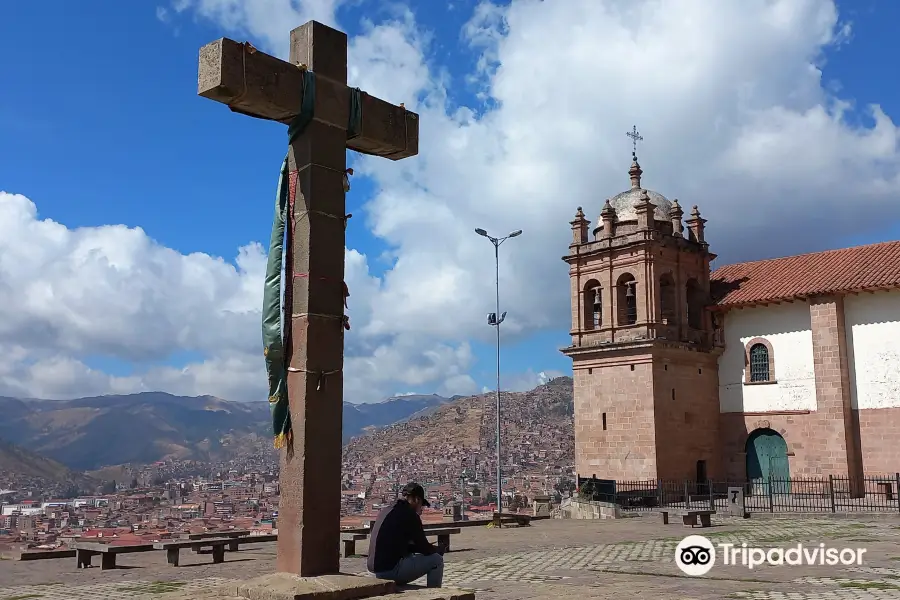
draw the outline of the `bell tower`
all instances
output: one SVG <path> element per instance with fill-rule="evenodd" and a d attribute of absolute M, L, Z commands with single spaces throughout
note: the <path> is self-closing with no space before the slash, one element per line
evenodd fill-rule
<path fill-rule="evenodd" d="M 576 469 L 578 475 L 620 480 L 676 479 L 703 480 L 721 473 L 719 445 L 718 357 L 723 349 L 715 342 L 710 312 L 710 263 L 714 258 L 704 237 L 704 223 L 695 205 L 684 229 L 682 207 L 658 193 L 641 187 L 643 173 L 634 150 L 629 174 L 631 188 L 604 201 L 592 241 L 587 234 L 589 223 L 580 207 L 572 224 L 574 236 L 564 260 L 570 266 L 572 316 L 571 345 L 561 351 L 574 360 Z M 635 129 L 629 136 L 642 140 Z"/>

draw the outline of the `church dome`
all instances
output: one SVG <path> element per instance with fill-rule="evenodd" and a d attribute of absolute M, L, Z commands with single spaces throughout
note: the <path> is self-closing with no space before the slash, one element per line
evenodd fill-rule
<path fill-rule="evenodd" d="M 609 200 L 611 206 L 616 212 L 617 222 L 634 221 L 638 220 L 634 206 L 640 198 L 642 191 L 646 191 L 651 203 L 655 205 L 654 216 L 655 220 L 668 222 L 670 221 L 669 212 L 672 206 L 671 202 L 661 194 L 652 190 L 637 188 L 632 188 L 613 197 Z"/>
<path fill-rule="evenodd" d="M 633 154 L 633 161 L 629 171 L 631 182 L 631 189 L 620 193 L 609 199 L 609 203 L 616 215 L 616 221 L 620 223 L 637 221 L 637 215 L 634 205 L 640 200 L 642 193 L 646 192 L 651 203 L 655 206 L 654 217 L 656 221 L 670 222 L 671 219 L 669 213 L 672 207 L 672 203 L 660 193 L 642 188 L 641 183 L 641 176 L 643 172 L 637 160 L 637 156 Z M 602 228 L 602 215 L 598 220 L 598 230 Z"/>

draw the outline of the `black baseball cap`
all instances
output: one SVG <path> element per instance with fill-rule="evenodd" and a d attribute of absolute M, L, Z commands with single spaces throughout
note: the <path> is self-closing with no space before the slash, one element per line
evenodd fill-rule
<path fill-rule="evenodd" d="M 412 482 L 403 487 L 401 494 L 404 498 L 412 497 L 421 499 L 423 506 L 430 507 L 430 503 L 425 496 L 425 492 L 422 486 L 416 483 Z"/>

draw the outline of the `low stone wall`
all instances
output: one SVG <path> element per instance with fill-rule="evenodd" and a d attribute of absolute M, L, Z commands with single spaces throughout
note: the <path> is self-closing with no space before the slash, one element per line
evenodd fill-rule
<path fill-rule="evenodd" d="M 580 500 L 572 498 L 565 501 L 555 512 L 556 518 L 569 519 L 615 519 L 622 518 L 621 512 L 618 506 L 612 503 Z"/>

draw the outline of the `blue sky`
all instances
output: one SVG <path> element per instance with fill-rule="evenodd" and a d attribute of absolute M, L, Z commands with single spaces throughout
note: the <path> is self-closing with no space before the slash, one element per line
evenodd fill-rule
<path fill-rule="evenodd" d="M 0 35 L 5 43 L 7 60 L 0 66 L 0 190 L 25 195 L 36 204 L 40 216 L 73 229 L 118 224 L 142 228 L 150 238 L 183 254 L 206 253 L 233 262 L 239 246 L 268 239 L 278 167 L 285 151 L 285 127 L 241 116 L 196 95 L 197 53 L 201 46 L 223 35 L 242 40 L 246 38 L 190 11 L 178 14 L 164 2 L 83 2 L 76 5 L 64 0 L 7 3 L 0 11 Z M 842 19 L 853 23 L 849 41 L 826 51 L 823 81 L 843 98 L 856 103 L 846 122 L 870 128 L 873 121 L 861 108 L 876 102 L 888 116 L 900 115 L 900 84 L 890 73 L 898 51 L 896 23 L 900 22 L 900 4 L 884 0 L 868 0 L 839 4 Z M 474 13 L 476 2 L 409 2 L 419 34 L 427 36 L 427 62 L 433 74 L 440 73 L 448 79 L 446 111 L 462 106 L 484 111 L 483 86 L 466 79 L 476 68 L 481 49 L 462 42 L 461 32 Z M 570 373 L 570 361 L 557 351 L 568 339 L 564 316 L 535 334 L 516 333 L 514 343 L 504 346 L 504 369 L 512 373 L 551 371 Z M 381 277 L 394 263 L 376 259 L 394 246 L 365 225 L 366 206 L 381 188 L 377 179 L 358 176 L 348 197 L 348 210 L 356 215 L 348 232 L 348 246 L 368 256 L 369 274 Z M 127 360 L 110 353 L 81 352 L 80 359 L 89 366 L 114 375 L 127 375 L 153 365 L 181 366 L 201 358 L 201 351 L 172 348 L 168 354 L 143 361 Z M 394 13 L 397 6 L 362 0 L 341 5 L 336 18 L 351 37 L 366 34 L 365 19 L 377 21 Z M 900 238 L 900 222 L 875 218 L 876 223 L 845 233 L 837 228 L 823 234 L 829 247 Z M 469 372 L 478 386 L 493 387 L 494 349 L 488 326 L 483 334 L 471 339 L 474 361 Z M 503 230 L 509 218 L 498 213 L 493 222 L 487 209 L 479 224 L 491 230 Z M 620 139 L 607 142 L 628 157 L 627 122 Z M 513 244 L 529 245 L 527 227 L 525 236 L 504 246 L 502 252 L 518 252 Z M 429 392 L 438 384 L 433 380 L 408 391 Z M 564 244 L 543 249 L 558 258 L 565 252 Z M 482 261 L 491 262 L 491 246 L 483 241 Z M 517 308 L 506 294 L 503 308 L 514 314 Z M 562 219 L 557 225 L 565 240 L 569 225 Z M 847 197 L 843 208 L 852 211 L 855 198 Z M 646 115 L 635 112 L 632 116 L 638 127 Z M 567 215 L 580 200 L 566 200 Z M 159 18 L 159 7 L 167 8 L 167 19 Z M 483 320 L 483 307 L 470 307 Z M 491 295 L 482 294 L 485 307 L 490 305 Z"/>

